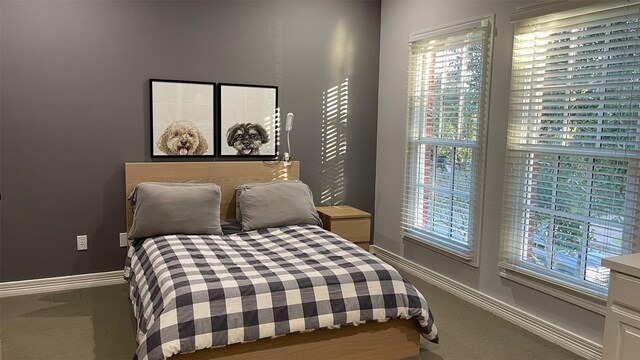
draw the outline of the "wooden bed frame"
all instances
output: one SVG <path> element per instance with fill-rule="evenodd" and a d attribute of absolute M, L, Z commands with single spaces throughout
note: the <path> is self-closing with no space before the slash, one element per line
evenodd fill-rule
<path fill-rule="evenodd" d="M 373 322 L 358 326 L 352 326 L 331 330 L 323 329 L 308 333 L 296 333 L 273 339 L 266 339 L 244 344 L 235 344 L 220 348 L 201 350 L 191 353 L 172 356 L 170 360 L 220 360 L 305 358 L 305 360 L 322 359 L 403 359 L 418 356 L 420 347 L 419 332 L 417 322 L 412 320 L 392 320 L 385 323 Z M 196 179 L 218 184 L 222 190 L 221 211 L 221 219 L 235 219 L 235 187 L 242 184 L 287 179 L 299 179 L 300 166 L 299 162 L 293 162 L 292 166 L 287 167 L 282 164 L 258 161 L 245 161 L 241 162 L 169 162 L 125 163 L 125 177 L 126 195 L 128 196 L 138 183 L 148 181 L 164 181 L 182 182 Z M 127 230 L 132 225 L 133 211 L 130 202 L 126 200 Z"/>

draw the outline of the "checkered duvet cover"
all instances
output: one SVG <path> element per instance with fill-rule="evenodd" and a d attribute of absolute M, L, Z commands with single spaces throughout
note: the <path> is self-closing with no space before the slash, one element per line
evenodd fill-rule
<path fill-rule="evenodd" d="M 350 242 L 317 226 L 303 225 L 266 229 L 225 236 L 172 235 L 153 237 L 129 249 L 123 276 L 130 282 L 130 296 L 137 321 L 137 339 L 139 346 L 133 359 L 148 360 L 164 359 L 176 354 L 318 329 L 361 324 L 368 321 L 385 321 L 396 318 L 417 320 L 426 339 L 437 341 L 437 331 L 432 315 L 423 296 L 393 268 Z"/>

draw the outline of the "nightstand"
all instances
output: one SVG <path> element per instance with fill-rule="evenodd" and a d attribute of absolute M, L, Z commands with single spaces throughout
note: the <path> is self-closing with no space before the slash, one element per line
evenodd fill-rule
<path fill-rule="evenodd" d="M 323 228 L 353 242 L 367 251 L 369 250 L 370 234 L 371 215 L 364 211 L 348 206 L 325 206 L 316 208 L 323 223 Z"/>
<path fill-rule="evenodd" d="M 640 253 L 626 255 L 607 258 L 602 259 L 602 266 L 610 268 L 610 275 L 603 347 L 603 359 L 612 360 L 637 359 L 640 349 L 640 295 Z"/>

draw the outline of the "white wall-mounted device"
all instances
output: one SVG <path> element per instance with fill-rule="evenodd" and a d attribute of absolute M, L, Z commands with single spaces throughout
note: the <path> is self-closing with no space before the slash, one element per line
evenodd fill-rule
<path fill-rule="evenodd" d="M 291 156 L 291 152 L 290 139 L 289 135 L 291 130 L 292 130 L 294 115 L 293 113 L 288 113 L 286 117 L 285 129 L 287 133 L 287 150 L 288 151 L 283 154 L 283 161 L 286 167 L 287 166 L 291 166 L 291 161 L 290 163 Z"/>
<path fill-rule="evenodd" d="M 293 123 L 294 115 L 293 113 L 288 113 L 286 117 L 286 125 L 285 129 L 287 132 L 291 131 Z"/>

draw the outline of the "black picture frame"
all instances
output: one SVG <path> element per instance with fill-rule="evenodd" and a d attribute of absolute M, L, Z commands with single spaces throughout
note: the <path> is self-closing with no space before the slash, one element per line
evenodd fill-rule
<path fill-rule="evenodd" d="M 279 129 L 278 86 L 220 83 L 218 87 L 218 97 L 219 111 L 217 131 L 218 135 L 218 156 L 223 158 L 248 159 L 264 158 L 275 159 L 278 155 Z"/>
<path fill-rule="evenodd" d="M 149 79 L 150 94 L 151 144 L 151 157 L 173 157 L 177 158 L 212 157 L 216 156 L 216 128 L 214 120 L 217 106 L 216 84 L 211 82 L 158 79 Z"/>

